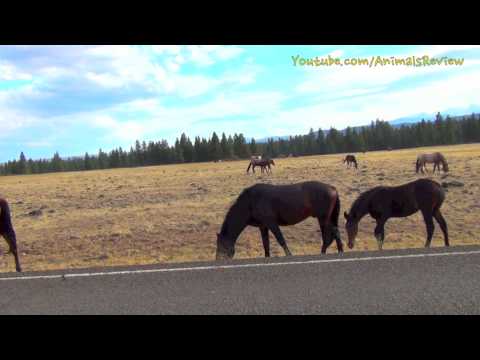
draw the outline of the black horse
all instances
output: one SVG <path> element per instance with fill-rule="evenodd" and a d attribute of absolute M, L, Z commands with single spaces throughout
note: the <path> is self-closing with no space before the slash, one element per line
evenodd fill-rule
<path fill-rule="evenodd" d="M 293 225 L 303 221 L 310 216 L 318 219 L 323 240 L 322 253 L 324 253 L 335 238 L 338 252 L 343 252 L 343 247 L 338 229 L 338 221 L 340 209 L 340 202 L 338 192 L 332 185 L 311 181 L 288 185 L 257 184 L 245 189 L 239 196 L 227 213 L 220 232 L 217 236 L 217 246 L 216 259 L 223 259 L 233 258 L 235 251 L 235 242 L 242 231 L 249 225 L 259 227 L 263 243 L 266 258 L 270 256 L 269 230 L 273 233 L 287 256 L 291 254 L 279 227 Z"/>
<path fill-rule="evenodd" d="M 9 207 L 8 202 L 4 199 L 0 198 L 0 235 L 4 237 L 7 242 L 9 246 L 9 252 L 12 253 L 15 259 L 16 267 L 16 272 L 22 272 L 18 255 L 16 239 L 16 235 L 11 221 L 11 216 Z"/>
<path fill-rule="evenodd" d="M 427 229 L 427 239 L 424 247 L 429 247 L 431 242 L 434 230 L 433 217 L 438 222 L 444 235 L 445 246 L 449 246 L 447 223 L 443 217 L 440 208 L 445 198 L 445 193 L 441 185 L 434 181 L 427 179 L 420 179 L 397 187 L 378 186 L 363 193 L 354 201 L 349 213 L 344 213 L 346 220 L 346 228 L 348 235 L 348 244 L 349 248 L 353 248 L 358 229 L 358 224 L 363 217 L 368 214 L 376 220 L 377 224 L 374 233 L 377 240 L 379 249 L 381 250 L 384 242 L 384 226 L 387 220 L 392 217 L 407 217 L 421 210 Z"/>

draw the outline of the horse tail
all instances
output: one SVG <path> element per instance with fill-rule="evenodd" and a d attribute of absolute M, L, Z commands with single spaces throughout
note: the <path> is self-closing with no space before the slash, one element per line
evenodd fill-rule
<path fill-rule="evenodd" d="M 246 173 L 247 172 L 248 173 L 250 168 L 252 165 L 252 161 L 251 161 L 248 166 L 247 169 Z"/>
<path fill-rule="evenodd" d="M 416 165 L 416 173 L 418 173 L 420 166 L 420 160 L 417 156 Z"/>
<path fill-rule="evenodd" d="M 331 216 L 331 222 L 334 226 L 338 228 L 339 217 L 340 213 L 340 198 L 338 192 L 336 192 L 336 202 L 333 210 Z"/>
<path fill-rule="evenodd" d="M 6 229 L 10 230 L 12 228 L 11 217 L 10 209 L 7 201 L 3 199 L 0 199 L 0 210 L 1 208 L 0 220 L 6 228 Z"/>

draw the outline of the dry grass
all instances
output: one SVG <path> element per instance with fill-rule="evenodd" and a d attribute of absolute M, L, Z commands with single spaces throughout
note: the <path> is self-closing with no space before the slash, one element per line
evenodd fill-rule
<path fill-rule="evenodd" d="M 443 211 L 449 226 L 452 245 L 478 243 L 480 239 L 480 224 L 477 219 L 480 212 L 480 144 L 359 154 L 359 171 L 346 168 L 341 162 L 342 154 L 298 158 L 278 159 L 272 176 L 246 175 L 247 161 L 177 165 L 84 172 L 4 177 L 0 178 L 2 193 L 10 202 L 24 271 L 111 265 L 141 264 L 193 260 L 209 260 L 214 257 L 216 236 L 228 208 L 243 188 L 258 182 L 281 184 L 309 180 L 319 180 L 336 186 L 340 193 L 343 211 L 348 208 L 360 192 L 380 184 L 397 185 L 416 179 L 414 164 L 417 152 L 438 150 L 444 152 L 450 164 L 450 174 L 447 179 L 455 179 L 465 183 L 464 187 L 449 189 Z M 391 219 L 386 226 L 385 249 L 423 247 L 426 232 L 421 215 L 418 213 L 406 219 Z M 311 218 L 300 224 L 282 229 L 293 254 L 319 254 L 320 244 L 317 221 Z M 237 242 L 237 257 L 262 257 L 263 251 L 258 229 L 247 228 Z M 368 216 L 360 224 L 356 250 L 376 250 L 376 242 L 373 236 L 374 221 Z M 0 242 L 0 271 L 14 271 L 13 257 L 6 254 L 6 242 Z M 442 246 L 444 241 L 437 225 L 432 246 Z M 272 237 L 272 256 L 283 256 L 283 252 Z M 40 209 L 42 215 L 32 216 L 27 213 Z M 328 252 L 337 252 L 334 243 Z M 346 239 L 342 220 L 342 239 Z M 432 178 L 443 181 L 436 173 Z"/>

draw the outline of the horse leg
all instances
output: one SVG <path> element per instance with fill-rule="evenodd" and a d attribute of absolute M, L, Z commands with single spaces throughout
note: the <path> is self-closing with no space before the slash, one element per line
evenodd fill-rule
<path fill-rule="evenodd" d="M 385 236 L 384 227 L 386 220 L 384 219 L 379 219 L 381 220 L 377 220 L 377 225 L 374 231 L 375 237 L 377 239 L 377 243 L 379 250 L 382 250 L 383 248 L 384 238 Z"/>
<path fill-rule="evenodd" d="M 435 171 L 438 165 L 439 164 L 435 163 L 434 162 L 433 173 L 435 173 Z"/>
<path fill-rule="evenodd" d="M 265 255 L 265 257 L 270 257 L 270 248 L 269 235 L 269 231 L 267 227 L 260 227 L 260 230 L 263 244 Z"/>
<path fill-rule="evenodd" d="M 321 253 L 325 255 L 326 251 L 333 241 L 333 239 L 335 239 L 338 253 L 343 253 L 343 245 L 340 238 L 336 236 L 334 236 L 334 228 L 332 224 L 328 225 L 322 224 L 319 219 L 319 221 L 322 237 L 322 244 Z"/>
<path fill-rule="evenodd" d="M 6 241 L 9 247 L 9 252 L 12 253 L 15 259 L 16 271 L 18 272 L 22 272 L 22 271 L 18 255 L 18 251 L 17 246 L 15 235 L 11 233 L 5 233 L 7 234 L 2 234 Z"/>
<path fill-rule="evenodd" d="M 320 224 L 320 220 L 319 220 L 321 232 L 322 238 L 322 243 L 321 254 L 325 254 L 327 249 L 330 245 L 332 241 L 328 241 L 331 240 L 327 238 L 326 225 L 321 223 Z"/>
<path fill-rule="evenodd" d="M 432 212 L 428 210 L 422 210 L 422 215 L 423 215 L 427 230 L 427 241 L 426 239 L 425 247 L 430 247 L 430 246 L 434 231 L 434 225 L 433 221 Z"/>
<path fill-rule="evenodd" d="M 445 246 L 447 247 L 449 246 L 448 229 L 447 224 L 443 216 L 438 208 L 434 211 L 433 216 L 439 224 L 444 235 Z"/>
<path fill-rule="evenodd" d="M 342 253 L 344 252 L 343 245 L 343 244 L 339 235 L 337 236 L 335 236 L 336 246 L 337 244 L 337 249 L 338 253 Z"/>
<path fill-rule="evenodd" d="M 290 256 L 292 255 L 286 243 L 282 233 L 278 225 L 274 221 L 270 221 L 266 224 L 268 228 L 272 233 L 273 233 L 277 241 L 284 251 L 286 256 Z"/>

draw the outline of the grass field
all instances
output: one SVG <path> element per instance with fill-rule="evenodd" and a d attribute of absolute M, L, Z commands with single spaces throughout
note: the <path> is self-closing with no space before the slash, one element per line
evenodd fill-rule
<path fill-rule="evenodd" d="M 244 188 L 259 182 L 283 184 L 309 180 L 316 180 L 332 184 L 339 190 L 342 204 L 341 213 L 348 209 L 359 193 L 377 185 L 398 185 L 418 178 L 414 171 L 415 156 L 421 152 L 442 151 L 449 162 L 451 173 L 444 179 L 438 174 L 426 174 L 439 182 L 454 180 L 462 181 L 466 186 L 448 188 L 447 197 L 442 209 L 448 224 L 452 245 L 480 243 L 480 144 L 458 146 L 423 148 L 394 151 L 358 153 L 359 170 L 347 169 L 342 163 L 343 154 L 281 159 L 277 159 L 272 176 L 251 175 L 245 173 L 249 161 L 172 165 L 141 168 L 19 176 L 0 177 L 1 193 L 10 203 L 24 271 L 112 265 L 143 264 L 192 260 L 209 260 L 214 259 L 216 236 L 228 208 Z M 423 247 L 426 231 L 421 215 L 417 213 L 409 218 L 388 220 L 384 249 Z M 311 218 L 300 224 L 282 229 L 293 255 L 319 254 L 321 244 L 316 220 Z M 236 258 L 261 257 L 263 253 L 259 231 L 254 228 L 247 228 L 237 242 Z M 355 250 L 374 250 L 377 245 L 373 236 L 374 220 L 367 216 L 361 223 Z M 6 254 L 7 246 L 3 239 L 0 243 L 0 271 L 14 271 L 13 256 Z M 432 246 L 443 246 L 443 237 L 437 224 Z M 271 235 L 272 256 L 283 256 L 283 251 Z M 342 238 L 346 242 L 343 215 L 340 221 Z M 333 243 L 328 252 L 337 252 Z"/>

